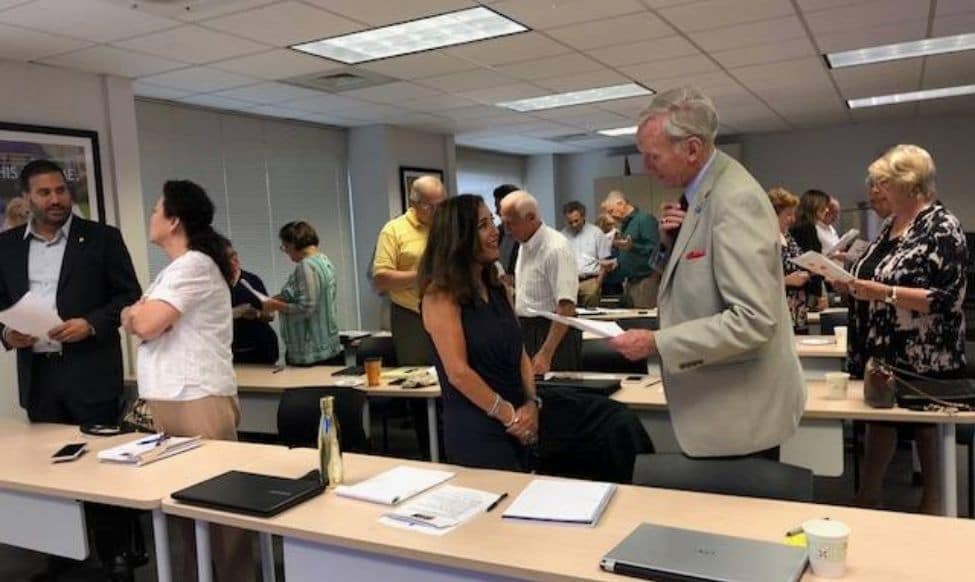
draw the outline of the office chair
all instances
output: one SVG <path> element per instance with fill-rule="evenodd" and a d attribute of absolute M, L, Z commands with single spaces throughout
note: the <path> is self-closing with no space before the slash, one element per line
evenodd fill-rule
<path fill-rule="evenodd" d="M 282 393 L 277 412 L 277 431 L 282 443 L 290 447 L 303 447 L 316 448 L 321 415 L 320 398 L 327 396 L 334 396 L 334 413 L 340 429 L 339 435 L 340 447 L 345 452 L 369 452 L 368 440 L 363 427 L 363 410 L 366 400 L 365 394 L 358 390 L 346 388 L 305 387 L 286 390 Z"/>
<path fill-rule="evenodd" d="M 581 360 L 582 369 L 586 371 L 637 374 L 643 375 L 647 374 L 648 368 L 647 359 L 631 361 L 609 346 L 604 339 L 590 339 L 582 341 Z"/>
<path fill-rule="evenodd" d="M 834 335 L 836 326 L 848 326 L 848 312 L 843 311 L 841 312 L 823 312 L 820 316 L 820 335 Z"/>
<path fill-rule="evenodd" d="M 361 366 L 367 358 L 380 357 L 384 367 L 395 367 L 399 365 L 397 359 L 392 336 L 371 336 L 361 340 L 356 351 L 356 365 Z M 382 452 L 388 452 L 389 448 L 388 431 L 389 415 L 394 399 L 386 397 L 376 397 L 370 399 L 370 411 L 377 414 L 381 420 L 382 432 Z"/>
<path fill-rule="evenodd" d="M 638 455 L 634 466 L 633 481 L 635 485 L 732 495 L 809 502 L 813 501 L 813 474 L 811 470 L 761 458 L 729 459 L 690 459 L 681 454 Z"/>

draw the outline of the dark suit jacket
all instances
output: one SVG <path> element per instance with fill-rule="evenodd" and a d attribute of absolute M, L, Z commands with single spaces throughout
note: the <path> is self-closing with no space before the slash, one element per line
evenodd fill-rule
<path fill-rule="evenodd" d="M 89 403 L 102 402 L 119 397 L 123 387 L 123 368 L 119 334 L 120 310 L 138 300 L 141 294 L 130 256 L 118 229 L 74 216 L 72 221 L 58 282 L 57 307 L 60 317 L 65 320 L 80 317 L 85 319 L 95 328 L 95 335 L 80 342 L 63 344 L 62 370 L 78 381 L 78 401 Z M 28 271 L 29 239 L 24 239 L 25 225 L 0 234 L 0 310 L 7 308 L 18 300 L 29 290 Z M 18 350 L 18 376 L 20 405 L 26 407 L 31 386 L 31 348 Z"/>

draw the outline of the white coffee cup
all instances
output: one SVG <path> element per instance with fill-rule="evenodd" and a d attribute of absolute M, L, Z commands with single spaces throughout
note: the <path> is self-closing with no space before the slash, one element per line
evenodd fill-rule
<path fill-rule="evenodd" d="M 826 398 L 830 400 L 845 400 L 847 396 L 850 374 L 845 372 L 826 372 L 825 377 L 828 389 Z"/>
<path fill-rule="evenodd" d="M 847 550 L 850 528 L 841 522 L 827 519 L 814 519 L 803 522 L 802 527 L 806 537 L 809 560 L 813 573 L 817 576 L 825 578 L 839 578 L 845 575 Z"/>
<path fill-rule="evenodd" d="M 848 326 L 835 326 L 834 329 L 834 334 L 836 342 L 837 347 L 842 350 L 847 350 L 848 332 Z"/>

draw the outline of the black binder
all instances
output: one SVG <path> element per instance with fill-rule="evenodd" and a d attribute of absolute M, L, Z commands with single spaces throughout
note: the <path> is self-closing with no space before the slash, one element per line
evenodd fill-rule
<path fill-rule="evenodd" d="M 550 387 L 565 388 L 608 397 L 618 391 L 621 387 L 621 383 L 619 379 L 583 379 L 568 377 L 559 377 L 555 376 L 547 380 L 543 379 L 536 379 L 536 387 Z"/>

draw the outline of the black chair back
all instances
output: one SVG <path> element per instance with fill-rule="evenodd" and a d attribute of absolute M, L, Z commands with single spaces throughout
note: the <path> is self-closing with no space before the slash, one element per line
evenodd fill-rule
<path fill-rule="evenodd" d="M 399 365 L 397 361 L 395 349 L 392 336 L 370 336 L 362 340 L 359 345 L 356 352 L 356 361 L 357 365 L 362 365 L 365 359 L 373 357 L 381 357 L 383 366 L 386 367 L 395 367 Z"/>
<path fill-rule="evenodd" d="M 840 311 L 838 312 L 823 312 L 820 316 L 820 335 L 833 335 L 836 326 L 848 326 L 848 311 Z"/>
<path fill-rule="evenodd" d="M 366 395 L 358 390 L 346 388 L 307 387 L 286 390 L 282 393 L 277 413 L 277 423 L 278 435 L 282 443 L 290 447 L 305 447 L 316 448 L 321 415 L 320 398 L 327 396 L 334 396 L 334 411 L 339 427 L 340 449 L 349 452 L 369 452 L 369 447 L 363 424 L 363 411 L 366 401 Z"/>
<path fill-rule="evenodd" d="M 581 359 L 582 369 L 586 371 L 637 374 L 643 375 L 647 373 L 648 369 L 647 359 L 632 361 L 627 359 L 608 345 L 604 339 L 589 339 L 582 342 Z"/>
<path fill-rule="evenodd" d="M 727 459 L 691 459 L 679 454 L 638 455 L 634 465 L 633 483 L 637 485 L 741 496 L 813 502 L 813 475 L 811 470 L 761 458 Z"/>

